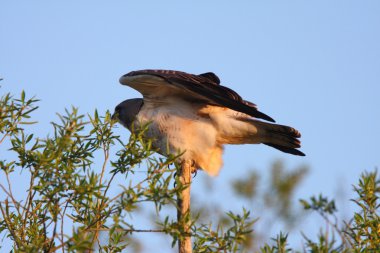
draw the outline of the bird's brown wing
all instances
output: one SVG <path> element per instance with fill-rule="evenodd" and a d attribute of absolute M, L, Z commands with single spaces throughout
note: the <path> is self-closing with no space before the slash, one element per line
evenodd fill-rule
<path fill-rule="evenodd" d="M 120 83 L 131 87 L 142 93 L 145 99 L 164 100 L 168 97 L 177 97 L 181 99 L 192 101 L 198 101 L 207 104 L 215 105 L 229 108 L 233 110 L 248 114 L 253 117 L 275 122 L 272 118 L 258 110 L 255 104 L 242 99 L 241 96 L 231 89 L 227 87 L 220 85 L 220 80 L 215 74 L 210 72 L 198 75 L 189 74 L 181 71 L 165 70 L 140 70 L 138 71 L 133 71 L 125 75 L 120 78 Z"/>

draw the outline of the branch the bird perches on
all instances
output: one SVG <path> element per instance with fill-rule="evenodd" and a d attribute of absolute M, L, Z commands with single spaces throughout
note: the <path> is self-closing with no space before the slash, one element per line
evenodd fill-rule
<path fill-rule="evenodd" d="M 191 173 L 193 169 L 193 161 L 186 160 L 182 162 L 180 171 L 177 175 L 180 183 L 183 188 L 178 194 L 177 199 L 177 203 L 178 207 L 177 212 L 177 218 L 178 222 L 183 229 L 183 236 L 180 237 L 178 241 L 178 253 L 192 253 L 191 232 L 190 207 L 191 185 L 191 181 L 192 177 Z"/>

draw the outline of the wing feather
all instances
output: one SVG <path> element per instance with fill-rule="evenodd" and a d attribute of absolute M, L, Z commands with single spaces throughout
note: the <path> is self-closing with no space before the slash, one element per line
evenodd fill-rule
<path fill-rule="evenodd" d="M 154 98 L 163 99 L 169 96 L 173 96 L 192 101 L 198 101 L 217 106 L 227 107 L 233 110 L 245 113 L 253 117 L 263 119 L 274 122 L 272 118 L 258 110 L 255 104 L 242 99 L 241 96 L 231 89 L 227 87 L 220 85 L 220 80 L 215 74 L 210 72 L 198 75 L 189 74 L 181 71 L 165 70 L 140 70 L 138 71 L 133 71 L 125 75 L 120 78 L 120 83 L 131 87 L 142 93 L 145 98 L 150 99 Z"/>

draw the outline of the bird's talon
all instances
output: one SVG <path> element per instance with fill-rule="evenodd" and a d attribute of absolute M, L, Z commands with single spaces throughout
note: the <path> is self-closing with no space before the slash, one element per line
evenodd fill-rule
<path fill-rule="evenodd" d="M 192 175 L 193 173 L 193 177 L 194 179 L 197 175 L 197 171 L 198 171 L 195 167 L 194 170 L 191 171 Z"/>

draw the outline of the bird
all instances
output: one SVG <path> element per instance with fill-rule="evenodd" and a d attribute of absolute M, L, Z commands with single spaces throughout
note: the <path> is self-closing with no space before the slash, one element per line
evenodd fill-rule
<path fill-rule="evenodd" d="M 166 156 L 170 154 L 179 155 L 179 161 L 191 161 L 194 166 L 195 170 L 201 169 L 211 176 L 217 176 L 223 165 L 223 150 L 225 144 L 263 144 L 292 155 L 305 156 L 299 149 L 301 145 L 300 139 L 301 135 L 299 131 L 292 127 L 276 124 L 273 118 L 259 111 L 255 104 L 243 99 L 237 92 L 221 84 L 218 76 L 212 72 L 207 72 L 199 75 L 173 70 L 146 69 L 129 72 L 120 78 L 120 83 L 136 90 L 142 94 L 142 98 L 127 99 L 116 106 L 113 116 L 118 122 L 132 132 L 141 131 L 143 127 L 147 128 L 144 133 L 144 138 L 150 139 L 154 148 L 162 155 Z"/>

